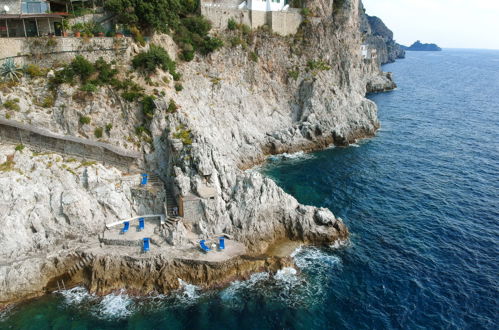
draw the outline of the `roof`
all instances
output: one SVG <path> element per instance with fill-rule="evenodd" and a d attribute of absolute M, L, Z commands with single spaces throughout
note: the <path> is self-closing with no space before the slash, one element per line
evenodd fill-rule
<path fill-rule="evenodd" d="M 131 150 L 126 150 L 110 144 L 71 136 L 57 134 L 41 128 L 34 126 L 10 120 L 0 118 L 0 125 L 8 126 L 32 132 L 43 136 L 77 143 L 96 147 L 100 147 L 119 155 L 125 157 L 135 158 L 139 158 L 143 155 L 139 152 Z"/>

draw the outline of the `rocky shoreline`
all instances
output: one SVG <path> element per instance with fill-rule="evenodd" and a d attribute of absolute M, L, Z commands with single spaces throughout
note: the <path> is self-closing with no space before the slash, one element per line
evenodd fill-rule
<path fill-rule="evenodd" d="M 163 96 L 156 99 L 157 110 L 150 122 L 151 144 L 123 142 L 124 146 L 138 145 L 145 154 L 145 171 L 157 174 L 164 189 L 160 190 L 138 187 L 139 173 L 126 173 L 110 166 L 76 161 L 64 155 L 39 153 L 28 148 L 18 151 L 14 145 L 1 145 L 0 162 L 8 171 L 0 171 L 0 207 L 5 225 L 0 228 L 0 276 L 0 306 L 35 297 L 59 288 L 62 282 L 68 287 L 83 284 L 92 292 L 103 294 L 124 288 L 134 293 L 147 294 L 153 292 L 166 293 L 179 287 L 179 279 L 205 288 L 222 286 L 235 279 L 247 278 L 252 272 L 273 271 L 293 265 L 289 257 L 265 254 L 278 241 L 289 240 L 307 244 L 328 245 L 348 238 L 348 228 L 327 209 L 301 205 L 271 180 L 256 172 L 247 170 L 262 162 L 270 155 L 323 149 L 332 145 L 345 146 L 359 139 L 373 137 L 380 125 L 375 104 L 365 98 L 366 93 L 384 91 L 396 88 L 391 75 L 382 72 L 380 58 L 362 59 L 360 47 L 367 37 L 360 27 L 366 21 L 361 4 L 358 0 L 344 0 L 339 8 L 320 0 L 312 0 L 308 5 L 321 10 L 293 37 L 279 37 L 267 31 L 259 31 L 251 36 L 250 44 L 257 56 L 249 57 L 243 46 L 229 47 L 180 66 L 183 76 L 183 91 L 164 87 Z M 172 193 L 181 201 L 194 197 L 194 212 L 172 227 L 158 226 L 154 233 L 164 240 L 147 255 L 141 254 L 139 248 L 106 246 L 100 238 L 107 224 L 139 215 L 165 213 L 164 203 Z M 119 102 L 105 91 L 95 94 L 93 103 L 83 107 L 73 103 L 70 96 L 74 87 L 62 87 L 55 107 L 66 103 L 76 105 L 71 109 L 56 108 L 51 114 L 45 109 L 31 108 L 15 113 L 16 119 L 50 127 L 54 131 L 89 138 L 92 128 L 81 129 L 76 123 L 83 113 L 96 121 L 110 117 Z M 214 261 L 207 260 L 197 247 L 197 239 L 215 236 L 225 232 L 235 242 L 246 247 L 244 252 Z M 132 141 L 129 136 L 139 116 L 129 106 L 122 108 L 122 115 L 113 117 L 113 125 L 120 128 L 109 138 L 113 141 Z M 176 55 L 179 50 L 169 36 L 157 35 L 152 41 Z M 11 94 L 35 93 L 43 88 L 44 81 L 40 80 L 36 92 L 27 84 L 10 90 Z M 179 108 L 172 114 L 168 109 L 172 99 Z M 387 44 L 377 44 L 380 53 L 386 52 Z"/>

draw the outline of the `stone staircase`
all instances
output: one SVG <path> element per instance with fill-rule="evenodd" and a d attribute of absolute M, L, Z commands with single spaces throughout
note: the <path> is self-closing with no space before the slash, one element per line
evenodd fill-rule
<path fill-rule="evenodd" d="M 148 181 L 148 185 L 156 186 L 160 186 L 164 184 L 163 183 L 161 179 L 155 174 L 149 174 Z"/>
<path fill-rule="evenodd" d="M 79 271 L 92 263 L 95 257 L 93 254 L 89 254 L 81 255 L 73 252 L 71 255 L 72 256 L 76 259 L 80 259 L 75 262 L 75 263 L 70 269 L 68 273 L 70 277 L 71 277 Z"/>
<path fill-rule="evenodd" d="M 169 218 L 165 219 L 165 223 L 164 226 L 169 230 L 174 230 L 176 227 L 178 222 L 182 220 L 181 219 L 180 217 L 167 217 Z"/>
<path fill-rule="evenodd" d="M 175 200 L 173 192 L 170 187 L 166 186 L 165 192 L 166 196 L 167 209 L 166 212 L 167 214 L 167 218 L 179 216 L 174 214 L 174 207 L 177 207 L 177 213 L 178 211 L 178 207 L 176 199 Z"/>

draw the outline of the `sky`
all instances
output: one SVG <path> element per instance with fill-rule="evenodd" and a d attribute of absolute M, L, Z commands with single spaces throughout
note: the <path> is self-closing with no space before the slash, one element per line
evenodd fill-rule
<path fill-rule="evenodd" d="M 466 48 L 499 49 L 499 0 L 362 0 L 366 9 L 367 14 L 380 17 L 384 22 L 394 33 L 394 38 L 399 44 L 409 45 L 418 40 L 425 43 L 435 43 L 444 48 Z"/>

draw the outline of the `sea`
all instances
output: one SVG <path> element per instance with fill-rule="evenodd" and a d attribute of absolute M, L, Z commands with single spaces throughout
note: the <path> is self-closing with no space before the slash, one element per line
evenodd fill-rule
<path fill-rule="evenodd" d="M 393 72 L 399 88 L 387 93 L 368 95 L 378 105 L 381 127 L 376 136 L 346 147 L 335 147 L 312 154 L 301 153 L 270 158 L 259 170 L 302 203 L 328 208 L 345 221 L 351 233 L 349 240 L 329 247 L 300 247 L 292 254 L 298 269 L 284 268 L 276 274 L 256 273 L 249 280 L 232 282 L 227 288 L 207 292 L 181 280 L 182 289 L 169 295 L 137 298 L 122 292 L 102 297 L 94 296 L 81 287 L 51 294 L 13 307 L 0 313 L 0 329 L 337 329 L 499 329 L 499 51 L 446 49 L 441 52 L 408 52 L 407 58 L 384 66 L 384 70 Z"/>

